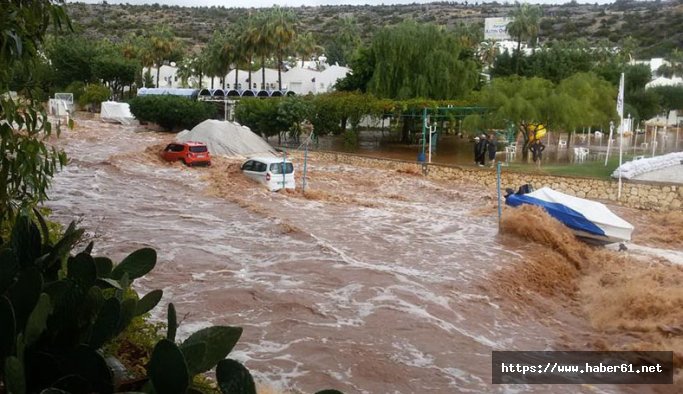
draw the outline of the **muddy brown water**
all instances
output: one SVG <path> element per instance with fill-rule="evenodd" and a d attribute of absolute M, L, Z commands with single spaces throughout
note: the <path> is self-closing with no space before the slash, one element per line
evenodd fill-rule
<path fill-rule="evenodd" d="M 646 388 L 631 389 L 615 386 L 503 386 L 491 384 L 491 350 L 552 350 L 575 331 L 578 345 L 588 325 L 549 301 L 544 312 L 530 311 L 523 303 L 496 292 L 495 273 L 522 259 L 529 249 L 520 239 L 497 236 L 497 223 L 489 191 L 429 181 L 410 174 L 316 162 L 311 163 L 309 188 L 343 196 L 332 201 L 266 192 L 254 184 L 238 182 L 228 191 L 233 198 L 221 198 L 208 190 L 210 169 L 168 165 L 155 158 L 153 146 L 169 142 L 171 135 L 77 118 L 75 130 L 65 132 L 57 143 L 66 150 L 72 162 L 55 177 L 48 205 L 53 211 L 52 218 L 65 224 L 77 217 L 95 240 L 95 252 L 119 260 L 137 248 L 150 246 L 158 250 L 158 266 L 135 286 L 141 292 L 162 288 L 165 296 L 152 318 L 164 321 L 167 302 L 174 302 L 180 320 L 179 337 L 213 324 L 242 326 L 245 332 L 231 356 L 245 363 L 257 379 L 282 390 L 308 392 L 331 387 L 350 393 L 481 392 L 647 392 Z"/>

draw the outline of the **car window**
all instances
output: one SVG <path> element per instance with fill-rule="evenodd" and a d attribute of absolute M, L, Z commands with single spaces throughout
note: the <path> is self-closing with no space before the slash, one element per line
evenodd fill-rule
<path fill-rule="evenodd" d="M 254 171 L 259 172 L 265 172 L 267 168 L 267 165 L 264 163 L 255 161 L 254 164 Z"/>
<path fill-rule="evenodd" d="M 251 171 L 253 167 L 253 161 L 251 160 L 249 160 L 243 164 L 241 169 L 244 170 Z"/>
<path fill-rule="evenodd" d="M 168 144 L 164 150 L 166 152 L 172 151 L 173 149 L 173 145 L 175 144 L 169 144 L 169 146 Z"/>
<path fill-rule="evenodd" d="M 190 152 L 199 153 L 203 152 L 207 152 L 208 150 L 206 146 L 190 146 Z"/>
<path fill-rule="evenodd" d="M 281 162 L 279 163 L 272 163 L 270 166 L 270 171 L 274 174 L 282 174 L 283 163 Z M 292 163 L 288 162 L 287 161 L 284 165 L 286 175 L 287 174 L 293 173 L 294 169 Z"/>
<path fill-rule="evenodd" d="M 182 152 L 184 148 L 184 146 L 180 144 L 172 144 L 171 150 L 174 152 Z"/>

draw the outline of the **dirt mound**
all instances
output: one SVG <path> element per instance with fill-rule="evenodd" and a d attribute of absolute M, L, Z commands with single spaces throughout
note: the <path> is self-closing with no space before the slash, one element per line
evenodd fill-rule
<path fill-rule="evenodd" d="M 177 141 L 181 142 L 192 141 L 197 141 L 205 143 L 212 155 L 223 155 L 233 157 L 245 157 L 259 155 L 272 156 L 276 155 L 276 151 L 264 140 L 259 136 L 254 133 L 247 127 L 232 122 L 213 120 L 207 120 L 195 126 L 192 130 L 186 130 L 180 133 L 176 137 Z"/>

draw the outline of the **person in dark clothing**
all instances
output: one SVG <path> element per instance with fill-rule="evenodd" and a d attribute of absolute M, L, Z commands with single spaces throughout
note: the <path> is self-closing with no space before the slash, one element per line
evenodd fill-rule
<path fill-rule="evenodd" d="M 484 166 L 485 164 L 486 153 L 488 142 L 487 144 L 486 136 L 484 135 L 483 134 L 481 138 L 477 137 L 478 138 L 474 140 L 478 142 L 477 143 L 478 158 L 477 162 L 478 166 Z"/>
<path fill-rule="evenodd" d="M 474 152 L 474 160 L 475 164 L 478 164 L 480 160 L 479 155 L 479 145 L 480 139 L 478 136 L 474 138 L 474 143 L 473 148 Z"/>
<path fill-rule="evenodd" d="M 532 153 L 532 158 L 533 160 L 536 164 L 537 168 L 540 168 L 542 159 L 542 153 L 545 148 L 545 147 L 540 140 L 541 139 L 536 139 L 533 144 L 529 148 Z"/>
<path fill-rule="evenodd" d="M 497 149 L 497 143 L 495 134 L 489 134 L 491 135 L 487 135 L 487 145 L 488 155 L 490 163 L 490 166 L 493 168 L 495 164 L 496 155 Z"/>

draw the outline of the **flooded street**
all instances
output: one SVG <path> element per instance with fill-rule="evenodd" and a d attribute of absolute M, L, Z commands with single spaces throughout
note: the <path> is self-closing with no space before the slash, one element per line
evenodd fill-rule
<path fill-rule="evenodd" d="M 153 147 L 167 142 L 174 136 L 78 118 L 75 130 L 65 132 L 57 143 L 65 149 L 72 162 L 55 178 L 47 205 L 53 210 L 52 219 L 62 223 L 81 218 L 81 224 L 95 240 L 95 253 L 118 261 L 137 248 L 149 246 L 158 250 L 157 268 L 135 284 L 142 293 L 159 287 L 165 291 L 162 303 L 153 313 L 154 319 L 165 320 L 165 304 L 174 302 L 180 322 L 180 337 L 212 324 L 243 326 L 245 332 L 230 357 L 242 360 L 257 378 L 278 389 L 311 392 L 332 387 L 349 393 L 480 392 L 620 392 L 618 386 L 491 386 L 491 350 L 544 350 L 556 348 L 558 343 L 583 344 L 586 325 L 557 305 L 548 305 L 544 313 L 534 313 L 496 291 L 495 274 L 512 263 L 521 261 L 529 248 L 519 240 L 499 236 L 490 193 L 482 189 L 464 189 L 461 185 L 438 183 L 413 174 L 312 161 L 309 168 L 311 178 L 308 187 L 317 198 L 305 198 L 298 194 L 270 193 L 230 172 L 220 173 L 222 161 L 210 168 L 191 168 L 160 162 Z M 301 162 L 295 162 L 300 176 Z M 575 330 L 576 338 L 567 341 Z"/>

